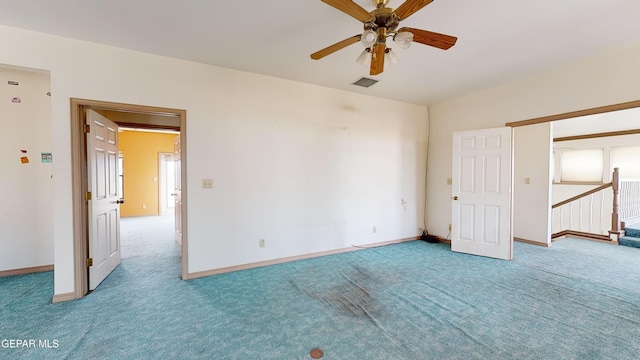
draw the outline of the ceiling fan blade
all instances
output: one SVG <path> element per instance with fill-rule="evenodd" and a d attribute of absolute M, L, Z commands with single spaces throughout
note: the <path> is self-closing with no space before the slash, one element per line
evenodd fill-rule
<path fill-rule="evenodd" d="M 318 60 L 324 57 L 344 48 L 360 41 L 361 36 L 360 34 L 348 38 L 325 48 L 310 55 L 311 59 Z"/>
<path fill-rule="evenodd" d="M 362 22 L 368 21 L 372 19 L 372 15 L 360 6 L 351 0 L 323 0 L 321 1 L 353 17 Z"/>
<path fill-rule="evenodd" d="M 401 20 L 403 20 L 407 18 L 414 13 L 421 9 L 425 6 L 431 3 L 434 0 L 407 0 L 397 8 L 394 12 L 397 17 Z"/>
<path fill-rule="evenodd" d="M 397 31 L 400 32 L 408 31 L 414 34 L 413 41 L 416 42 L 446 50 L 453 46 L 457 42 L 457 37 L 442 34 L 424 30 L 406 27 L 401 28 Z"/>
<path fill-rule="evenodd" d="M 383 43 L 377 43 L 373 46 L 370 71 L 370 75 L 377 75 L 383 72 L 384 68 L 385 52 L 387 46 Z"/>

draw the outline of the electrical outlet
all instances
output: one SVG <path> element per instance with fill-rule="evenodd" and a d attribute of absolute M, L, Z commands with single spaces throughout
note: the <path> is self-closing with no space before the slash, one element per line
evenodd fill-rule
<path fill-rule="evenodd" d="M 452 185 L 452 178 L 447 178 L 447 185 Z"/>
<path fill-rule="evenodd" d="M 202 182 L 202 188 L 206 189 L 210 189 L 213 188 L 213 180 L 211 179 L 203 179 Z"/>
<path fill-rule="evenodd" d="M 142 209 L 146 209 L 147 207 L 146 203 L 145 205 L 144 203 L 142 206 Z"/>
<path fill-rule="evenodd" d="M 448 228 L 450 232 L 452 229 L 452 224 L 449 224 Z"/>
<path fill-rule="evenodd" d="M 374 233 L 378 232 L 377 231 L 377 227 L 375 226 L 373 226 L 372 231 Z"/>
<path fill-rule="evenodd" d="M 265 239 L 259 239 L 259 247 L 263 248 L 264 246 L 265 248 Z"/>

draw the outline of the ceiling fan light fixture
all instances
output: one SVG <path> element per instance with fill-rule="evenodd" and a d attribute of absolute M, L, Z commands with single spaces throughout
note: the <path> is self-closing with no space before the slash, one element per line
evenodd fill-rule
<path fill-rule="evenodd" d="M 370 65 L 370 75 L 380 75 L 384 70 L 385 63 L 392 65 L 398 63 L 398 58 L 392 50 L 387 48 L 387 40 L 390 36 L 399 48 L 406 49 L 410 47 L 413 42 L 445 50 L 451 48 L 457 41 L 457 37 L 409 27 L 399 27 L 400 22 L 405 20 L 414 13 L 433 2 L 433 0 L 406 0 L 395 10 L 387 7 L 389 0 L 371 0 L 376 9 L 369 12 L 353 0 L 323 0 L 321 1 L 344 13 L 356 19 L 363 24 L 363 33 L 349 37 L 310 55 L 311 59 L 318 60 L 350 45 L 361 42 L 365 49 L 355 61 L 363 65 Z"/>
<path fill-rule="evenodd" d="M 363 50 L 356 60 L 357 63 L 363 65 L 363 66 L 367 66 L 370 64 L 371 58 L 371 52 L 370 48 L 367 48 Z"/>
<path fill-rule="evenodd" d="M 385 51 L 385 63 L 386 63 L 391 66 L 392 65 L 394 65 L 398 63 L 398 58 L 391 48 L 387 48 Z"/>
<path fill-rule="evenodd" d="M 376 32 L 375 32 L 370 29 L 369 29 L 365 31 L 364 32 L 361 37 L 361 42 L 365 48 L 368 48 L 375 44 L 377 40 L 378 36 Z"/>
<path fill-rule="evenodd" d="M 414 34 L 408 31 L 401 31 L 403 32 L 399 32 L 394 35 L 393 40 L 400 48 L 404 49 L 408 49 L 413 41 Z"/>

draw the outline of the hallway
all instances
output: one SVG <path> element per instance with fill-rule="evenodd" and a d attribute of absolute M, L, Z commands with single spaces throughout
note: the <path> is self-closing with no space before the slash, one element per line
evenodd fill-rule
<path fill-rule="evenodd" d="M 121 236 L 121 259 L 128 259 L 155 257 L 162 261 L 167 257 L 176 256 L 180 256 L 180 248 L 174 238 L 174 214 L 168 215 L 154 216 L 123 217 L 120 224 L 121 228 L 120 232 Z"/>

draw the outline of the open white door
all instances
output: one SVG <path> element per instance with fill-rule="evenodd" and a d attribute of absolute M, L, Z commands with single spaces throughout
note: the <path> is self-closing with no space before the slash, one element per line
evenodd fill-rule
<path fill-rule="evenodd" d="M 118 154 L 118 128 L 116 124 L 92 110 L 87 110 L 86 118 L 88 127 L 87 138 L 87 162 L 88 184 L 90 195 L 88 193 L 89 235 L 89 290 L 94 290 L 115 268 L 120 262 L 120 204 L 123 200 L 119 199 L 118 188 L 118 168 L 117 164 Z"/>
<path fill-rule="evenodd" d="M 174 183 L 175 181 L 174 153 L 159 153 L 159 214 L 164 215 L 173 214 L 175 207 L 174 195 L 175 187 Z"/>
<path fill-rule="evenodd" d="M 181 167 L 181 142 L 179 134 L 174 140 L 174 154 L 173 159 L 174 169 L 174 174 L 175 178 L 174 185 L 175 188 L 173 194 L 175 202 L 175 239 L 178 244 L 182 246 L 182 203 L 181 199 L 182 185 L 182 180 L 181 176 L 182 172 Z"/>
<path fill-rule="evenodd" d="M 512 218 L 512 127 L 457 132 L 453 133 L 452 176 L 452 234 L 451 247 L 453 251 L 503 259 L 513 259 Z"/>

